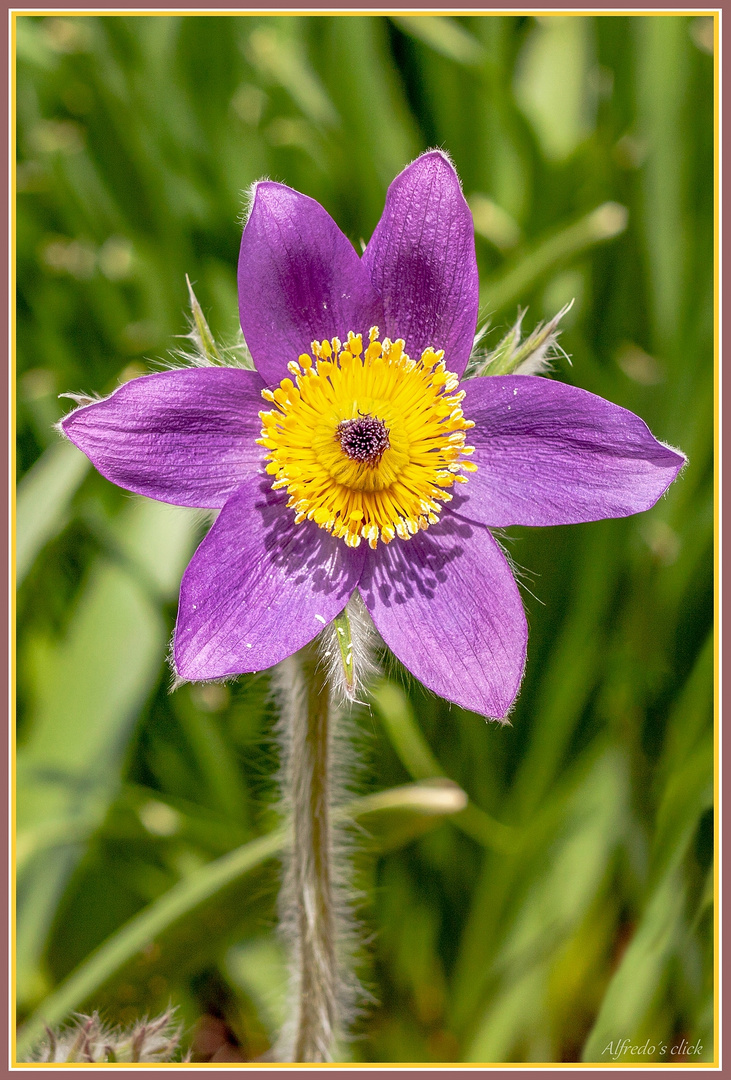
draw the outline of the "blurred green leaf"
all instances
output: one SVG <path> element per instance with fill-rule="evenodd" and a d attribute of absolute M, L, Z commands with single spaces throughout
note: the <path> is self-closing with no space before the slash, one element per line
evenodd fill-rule
<path fill-rule="evenodd" d="M 16 509 L 16 587 L 20 586 L 37 555 L 46 543 L 59 533 L 66 523 L 69 505 L 90 467 L 89 459 L 69 442 L 59 440 L 49 448 L 24 477 L 18 487 Z"/>
<path fill-rule="evenodd" d="M 711 630 L 670 717 L 668 741 L 659 769 L 658 780 L 665 781 L 660 786 L 655 832 L 652 849 L 652 872 L 657 878 L 681 857 L 703 811 L 713 805 L 713 770 L 714 748 L 713 730 L 715 635 Z"/>
<path fill-rule="evenodd" d="M 423 780 L 445 776 L 444 771 L 430 749 L 418 727 L 411 706 L 405 693 L 393 682 L 381 680 L 369 692 L 389 737 L 403 765 L 414 779 Z M 453 820 L 465 833 L 484 846 L 502 851 L 512 849 L 516 842 L 514 830 L 493 818 L 474 804 L 468 802 Z"/>
<path fill-rule="evenodd" d="M 596 629 L 602 624 L 603 614 L 612 598 L 616 561 L 607 538 L 613 527 L 607 523 L 594 523 L 585 527 L 585 543 L 581 564 L 575 570 L 576 587 L 563 625 L 555 630 L 555 638 L 550 661 L 540 673 L 538 696 L 534 704 L 536 721 L 513 788 L 513 797 L 519 802 L 521 814 L 532 812 L 538 806 L 556 774 L 563 754 L 589 698 L 598 675 L 601 641 Z"/>
<path fill-rule="evenodd" d="M 562 264 L 598 244 L 616 237 L 626 229 L 628 217 L 626 208 L 618 203 L 606 202 L 573 224 L 565 227 L 533 245 L 532 249 L 525 253 L 516 255 L 515 259 L 500 275 L 486 282 L 481 286 L 480 299 L 481 306 L 492 312 L 498 312 L 516 303 L 530 292 L 540 280 Z"/>
<path fill-rule="evenodd" d="M 143 588 L 121 567 L 100 560 L 82 596 L 67 636 L 59 645 L 48 645 L 37 651 L 34 687 L 35 698 L 30 733 L 17 756 L 18 888 L 17 990 L 21 999 L 33 998 L 39 984 L 38 963 L 60 893 L 83 849 L 83 843 L 101 821 L 120 784 L 120 771 L 129 734 L 139 709 L 157 679 L 165 653 L 167 629 L 161 615 Z M 114 529 L 122 545 L 164 583 L 179 575 L 192 547 L 192 516 L 180 510 L 139 499 L 121 516 Z"/>
<path fill-rule="evenodd" d="M 173 924 L 192 915 L 197 908 L 220 891 L 281 852 L 287 841 L 287 830 L 280 828 L 225 855 L 185 878 L 122 928 L 99 948 L 46 999 L 19 1032 L 17 1050 L 19 1057 L 32 1046 L 46 1025 L 57 1024 L 86 1001 L 127 962 Z M 369 831 L 378 829 L 380 845 L 402 844 L 442 818 L 459 810 L 464 804 L 464 795 L 455 784 L 411 785 L 364 797 L 344 808 L 340 815 L 344 819 L 352 818 Z M 408 823 L 409 818 L 417 822 L 416 831 Z"/>
<path fill-rule="evenodd" d="M 286 1020 L 287 1001 L 290 981 L 288 967 L 281 943 L 274 935 L 250 939 L 232 947 L 226 955 L 225 968 L 234 983 L 255 999 L 259 1015 L 263 1020 L 272 1042 L 277 1037 Z"/>
<path fill-rule="evenodd" d="M 315 123 L 327 127 L 339 125 L 338 114 L 316 74 L 310 66 L 298 41 L 287 37 L 272 25 L 259 25 L 248 37 L 247 49 L 252 61 L 264 74 L 280 83 L 288 92 L 305 115 Z"/>
<path fill-rule="evenodd" d="M 381 680 L 370 689 L 370 695 L 396 752 L 407 771 L 414 779 L 419 780 L 445 775 L 443 771 L 420 731 L 417 724 L 409 701 L 403 690 L 393 681 Z"/>
<path fill-rule="evenodd" d="M 516 68 L 515 87 L 516 99 L 536 130 L 546 157 L 553 161 L 568 158 L 592 129 L 596 111 L 596 81 L 591 80 L 593 57 L 593 21 L 583 16 L 548 15 L 539 19 L 527 39 Z"/>
<path fill-rule="evenodd" d="M 262 862 L 279 853 L 285 841 L 285 831 L 277 830 L 235 850 L 181 882 L 108 940 L 41 1005 L 40 1010 L 29 1019 L 19 1033 L 17 1051 L 19 1056 L 31 1047 L 46 1024 L 58 1024 L 92 995 L 119 968 L 172 923 L 185 915 L 225 885 L 242 876 Z"/>
<path fill-rule="evenodd" d="M 686 236 L 683 226 L 686 209 L 687 141 L 682 134 L 684 130 L 690 46 L 686 20 L 676 15 L 664 18 L 643 20 L 634 27 L 637 53 L 639 134 L 646 144 L 646 158 L 643 168 L 644 203 L 643 224 L 650 261 L 653 329 L 659 343 L 665 348 L 676 338 L 681 321 L 685 281 L 683 268 L 687 265 Z"/>
<path fill-rule="evenodd" d="M 422 41 L 428 46 L 448 58 L 460 64 L 470 66 L 480 65 L 485 57 L 482 44 L 453 19 L 445 16 L 415 15 L 416 16 L 401 15 L 391 17 L 394 23 L 408 34 Z"/>
<path fill-rule="evenodd" d="M 508 251 L 516 246 L 521 238 L 521 229 L 512 216 L 503 208 L 484 194 L 476 193 L 469 198 L 469 204 L 473 219 L 475 232 L 491 242 L 501 251 Z"/>
<path fill-rule="evenodd" d="M 386 184 L 418 153 L 421 140 L 417 125 L 408 106 L 399 72 L 390 63 L 385 21 L 358 15 L 332 20 L 329 29 L 333 54 L 339 61 L 331 68 L 331 77 L 337 84 L 342 103 L 344 130 L 348 133 L 343 166 L 342 181 L 347 192 L 353 182 L 363 183 L 357 175 L 362 168 L 364 179 L 376 180 L 379 187 L 370 191 L 373 214 L 380 214 Z M 354 168 L 353 150 L 357 146 L 358 168 Z M 363 77 L 364 72 L 379 72 L 377 77 Z M 370 225 L 375 226 L 377 215 Z"/>
<path fill-rule="evenodd" d="M 458 785 L 448 779 L 436 778 L 432 780 L 424 779 L 420 784 L 408 785 L 363 797 L 358 801 L 356 818 L 363 837 L 369 845 L 380 851 L 384 851 L 400 847 L 432 828 L 442 817 L 457 815 L 465 809 L 468 798 Z"/>
<path fill-rule="evenodd" d="M 551 846 L 530 870 L 529 886 L 523 887 L 517 911 L 507 914 L 511 925 L 491 965 L 489 1004 L 470 1043 L 466 1060 L 475 1062 L 510 1061 L 516 1045 L 539 1035 L 541 1025 L 547 1026 L 546 977 L 568 937 L 577 931 L 607 876 L 607 868 L 626 831 L 627 776 L 625 763 L 616 751 L 607 751 L 582 774 L 563 808 L 562 823 Z M 525 871 L 527 859 L 528 851 L 524 848 L 522 855 Z"/>
<path fill-rule="evenodd" d="M 247 819 L 247 794 L 242 784 L 238 763 L 232 749 L 220 730 L 214 718 L 192 710 L 179 710 L 182 727 L 189 741 L 207 791 L 209 806 L 244 827 Z"/>
<path fill-rule="evenodd" d="M 678 930 L 685 899 L 685 891 L 678 871 L 674 868 L 660 882 L 649 902 L 645 913 L 614 977 L 605 995 L 599 1015 L 583 1051 L 582 1060 L 586 1062 L 606 1062 L 608 1058 L 607 1048 L 610 1043 L 633 1038 L 660 987 L 662 974 L 670 953 L 677 941 Z"/>

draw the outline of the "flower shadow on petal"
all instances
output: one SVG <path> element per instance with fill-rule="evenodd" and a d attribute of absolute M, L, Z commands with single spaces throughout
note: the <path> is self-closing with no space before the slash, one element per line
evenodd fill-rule
<path fill-rule="evenodd" d="M 301 586 L 307 583 L 313 592 L 330 596 L 333 592 L 347 600 L 358 583 L 365 554 L 365 548 L 351 549 L 311 521 L 295 524 L 293 511 L 286 507 L 287 495 L 271 491 L 269 480 L 263 480 L 259 486 L 260 498 L 253 509 L 260 515 L 264 547 L 270 564 L 281 569 L 289 586 Z"/>
<path fill-rule="evenodd" d="M 178 673 L 185 679 L 211 679 L 271 667 L 309 642 L 343 609 L 359 581 L 364 553 L 351 550 L 310 521 L 295 526 L 293 512 L 286 507 L 287 494 L 271 491 L 269 481 L 259 476 L 244 484 L 228 502 L 191 561 L 183 579 L 175 643 L 175 660 Z"/>
<path fill-rule="evenodd" d="M 518 691 L 526 657 L 527 627 L 519 591 L 503 553 L 486 527 L 459 518 L 447 509 L 439 523 L 405 541 L 393 541 L 384 552 L 377 550 L 367 562 L 359 590 L 385 642 L 413 675 L 435 693 L 486 716 L 505 719 Z"/>
<path fill-rule="evenodd" d="M 468 542 L 473 531 L 469 524 L 450 517 L 423 533 L 405 542 L 413 550 L 418 547 L 418 561 L 410 561 L 403 541 L 395 540 L 389 546 L 387 566 L 380 566 L 377 555 L 372 561 L 376 564 L 370 574 L 366 571 L 360 589 L 365 593 L 371 588 L 376 590 L 380 601 L 385 607 L 405 604 L 417 596 L 427 601 L 435 599 L 439 585 L 447 584 L 449 566 L 464 555 L 465 547 L 463 541 Z M 384 564 L 387 557 L 382 556 Z"/>

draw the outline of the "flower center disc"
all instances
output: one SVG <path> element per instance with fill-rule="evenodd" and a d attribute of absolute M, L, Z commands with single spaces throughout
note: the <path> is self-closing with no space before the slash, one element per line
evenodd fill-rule
<path fill-rule="evenodd" d="M 390 443 L 388 430 L 382 420 L 372 416 L 367 415 L 340 422 L 336 429 L 336 436 L 345 454 L 353 460 L 370 465 L 377 465 L 386 449 L 390 448 Z"/>
<path fill-rule="evenodd" d="M 312 352 L 287 365 L 294 379 L 285 378 L 277 389 L 261 393 L 275 407 L 260 414 L 263 427 L 259 444 L 267 448 L 267 472 L 274 476 L 273 489 L 286 488 L 298 523 L 309 519 L 355 548 L 365 538 L 373 549 L 380 538 L 386 544 L 396 536 L 404 540 L 437 521 L 443 504 L 453 497 L 447 490 L 455 481 L 464 483 L 477 466 L 465 459 L 474 449 L 465 445 L 465 432 L 474 425 L 462 413 L 463 391 L 456 392 L 458 377 L 446 370 L 442 352 L 427 348 L 416 362 L 405 353 L 403 340 L 380 342 L 378 328 L 372 327 L 365 352 L 361 336 L 349 333 L 344 347 L 338 338 L 311 344 Z"/>

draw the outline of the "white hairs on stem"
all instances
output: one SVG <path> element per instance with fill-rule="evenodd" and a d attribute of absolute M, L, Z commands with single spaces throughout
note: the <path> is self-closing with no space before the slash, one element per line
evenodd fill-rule
<path fill-rule="evenodd" d="M 375 651 L 378 636 L 370 616 L 357 590 L 351 597 L 343 612 L 331 623 L 324 628 L 318 639 L 320 654 L 325 665 L 328 681 L 336 701 L 340 703 L 365 703 L 362 699 L 365 689 L 378 672 Z"/>
<path fill-rule="evenodd" d="M 348 1030 L 365 995 L 352 969 L 360 938 L 352 912 L 354 901 L 348 828 L 342 821 L 342 812 L 358 763 L 351 712 L 351 694 L 343 691 L 351 681 L 343 673 L 337 634 L 328 626 L 312 644 L 281 663 L 274 671 L 273 686 L 279 705 L 278 733 L 281 753 L 280 784 L 282 810 L 292 827 L 292 844 L 285 859 L 284 878 L 279 901 L 280 929 L 290 952 L 290 1014 L 271 1057 L 278 1061 L 323 1062 L 332 1060 L 335 1044 L 348 1037 Z M 352 651 L 355 655 L 369 634 L 367 625 L 357 610 L 352 618 Z M 365 674 L 362 657 L 358 651 L 357 669 Z"/>

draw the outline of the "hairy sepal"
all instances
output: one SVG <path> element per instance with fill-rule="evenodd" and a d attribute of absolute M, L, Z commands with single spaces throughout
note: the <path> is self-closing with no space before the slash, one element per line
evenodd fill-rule
<path fill-rule="evenodd" d="M 559 322 L 574 304 L 572 299 L 547 323 L 539 323 L 527 338 L 523 339 L 522 323 L 527 311 L 520 309 L 515 322 L 494 349 L 486 354 L 479 351 L 473 352 L 468 371 L 469 376 L 488 376 L 514 374 L 535 375 L 546 373 L 551 367 L 551 360 L 558 354 L 566 356 L 558 344 Z"/>

